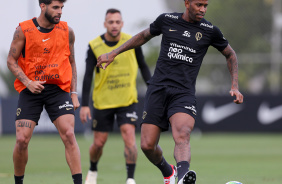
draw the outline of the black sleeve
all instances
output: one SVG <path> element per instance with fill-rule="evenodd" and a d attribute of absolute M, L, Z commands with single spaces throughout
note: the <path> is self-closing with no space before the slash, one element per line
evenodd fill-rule
<path fill-rule="evenodd" d="M 218 50 L 218 51 L 222 51 L 227 47 L 229 43 L 228 42 L 224 37 L 222 33 L 218 27 L 214 26 L 213 36 L 212 39 L 212 44 L 210 44 Z"/>
<path fill-rule="evenodd" d="M 154 22 L 150 24 L 150 31 L 151 35 L 156 36 L 160 35 L 161 33 L 162 35 L 162 30 L 163 20 L 164 14 L 161 14 Z"/>
<path fill-rule="evenodd" d="M 149 68 L 146 63 L 144 57 L 142 50 L 142 48 L 140 47 L 136 48 L 135 47 L 135 52 L 138 65 L 141 72 L 141 74 L 143 78 L 143 79 L 147 85 L 147 81 L 151 78 L 151 74 Z"/>
<path fill-rule="evenodd" d="M 96 66 L 97 62 L 96 56 L 94 54 L 89 44 L 88 48 L 86 62 L 86 66 L 84 78 L 83 82 L 82 95 L 82 106 L 88 106 L 89 104 L 89 98 L 90 94 L 91 86 L 93 75 L 94 70 Z"/>

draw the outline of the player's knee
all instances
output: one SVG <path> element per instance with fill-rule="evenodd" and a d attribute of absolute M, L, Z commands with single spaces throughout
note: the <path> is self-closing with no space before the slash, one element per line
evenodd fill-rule
<path fill-rule="evenodd" d="M 125 146 L 130 147 L 132 147 L 136 145 L 136 143 L 135 134 L 125 134 L 127 135 L 123 135 L 123 139 L 125 144 Z"/>
<path fill-rule="evenodd" d="M 16 144 L 19 150 L 23 150 L 27 149 L 29 141 L 29 139 L 23 136 L 20 136 L 16 138 Z"/>
<path fill-rule="evenodd" d="M 185 128 L 181 131 L 180 131 L 173 135 L 175 143 L 176 144 L 183 144 L 187 143 L 188 144 L 190 140 L 190 137 L 192 130 L 188 128 Z"/>
<path fill-rule="evenodd" d="M 65 136 L 65 141 L 70 144 L 73 145 L 75 142 L 75 136 L 74 131 L 70 130 L 66 131 L 64 138 Z"/>
<path fill-rule="evenodd" d="M 141 141 L 141 150 L 145 153 L 153 152 L 155 149 L 155 145 L 153 144 L 149 144 L 151 143 Z"/>
<path fill-rule="evenodd" d="M 97 149 L 102 149 L 104 146 L 106 142 L 107 141 L 101 140 L 95 140 L 93 146 Z"/>

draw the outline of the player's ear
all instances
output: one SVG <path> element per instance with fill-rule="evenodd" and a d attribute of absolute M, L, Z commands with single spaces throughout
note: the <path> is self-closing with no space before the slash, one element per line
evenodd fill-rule
<path fill-rule="evenodd" d="M 187 9 L 190 5 L 190 1 L 188 0 L 184 0 L 185 6 Z"/>
<path fill-rule="evenodd" d="M 107 28 L 106 23 L 106 19 L 104 22 L 104 28 Z"/>
<path fill-rule="evenodd" d="M 42 3 L 38 6 L 40 6 L 42 12 L 43 11 L 46 9 L 46 4 Z"/>

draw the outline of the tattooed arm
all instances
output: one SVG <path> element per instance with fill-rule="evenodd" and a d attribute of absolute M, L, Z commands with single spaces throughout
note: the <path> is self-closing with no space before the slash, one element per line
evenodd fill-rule
<path fill-rule="evenodd" d="M 77 92 L 77 73 L 75 60 L 74 47 L 75 37 L 73 29 L 69 27 L 69 44 L 70 54 L 69 58 L 72 69 L 72 73 L 71 88 L 71 92 Z M 79 101 L 78 100 L 78 95 L 75 93 L 71 93 L 71 96 L 73 103 L 75 111 L 80 105 Z"/>
<path fill-rule="evenodd" d="M 17 61 L 20 56 L 23 49 L 25 45 L 25 36 L 20 26 L 18 26 L 14 34 L 7 60 L 7 65 L 9 69 L 16 77 L 18 79 L 33 93 L 37 94 L 41 92 L 44 88 L 44 87 L 42 84 L 46 83 L 43 81 L 37 81 L 35 82 L 29 79 L 25 74 L 20 66 L 19 66 Z"/>
<path fill-rule="evenodd" d="M 227 64 L 231 77 L 231 88 L 230 92 L 231 96 L 236 96 L 236 98 L 234 101 L 234 103 L 241 104 L 239 103 L 243 103 L 243 95 L 239 92 L 238 79 L 238 62 L 237 57 L 235 52 L 231 47 L 229 44 L 221 53 L 226 57 Z"/>
<path fill-rule="evenodd" d="M 139 47 L 147 42 L 152 38 L 155 37 L 150 33 L 150 29 L 148 28 L 134 36 L 129 40 L 119 47 L 109 53 L 104 54 L 98 57 L 97 62 L 97 66 L 104 69 L 112 62 L 117 55 L 128 50 Z M 106 63 L 105 66 L 102 66 L 102 63 Z"/>
<path fill-rule="evenodd" d="M 10 71 L 25 85 L 27 85 L 30 80 L 29 79 L 25 74 L 22 69 L 18 64 L 17 61 L 24 47 L 25 43 L 25 37 L 23 32 L 20 26 L 16 29 L 16 30 L 14 34 L 7 60 L 7 65 Z"/>

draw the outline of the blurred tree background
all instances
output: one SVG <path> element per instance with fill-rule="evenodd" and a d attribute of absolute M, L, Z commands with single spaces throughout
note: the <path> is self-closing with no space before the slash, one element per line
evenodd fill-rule
<path fill-rule="evenodd" d="M 282 79 L 280 71 L 281 63 L 281 48 L 279 51 L 277 60 L 273 59 L 273 52 L 272 41 L 279 42 L 279 49 L 281 46 L 281 28 L 279 33 L 279 37 L 273 39 L 273 25 L 275 22 L 274 6 L 281 5 L 281 0 L 231 0 L 226 1 L 220 0 L 210 0 L 207 12 L 205 18 L 213 24 L 220 28 L 225 37 L 237 54 L 239 62 L 239 83 L 240 91 L 246 95 L 250 94 L 254 95 L 264 93 L 277 93 L 281 92 L 281 83 Z M 219 94 L 217 95 L 228 94 L 230 87 L 230 77 L 224 56 L 211 46 L 204 60 L 197 81 L 197 94 Z M 151 41 L 149 42 L 150 48 L 146 58 L 150 63 L 154 67 L 159 50 L 160 41 Z M 167 7 L 173 12 L 181 12 L 185 11 L 184 0 L 165 0 Z M 281 17 L 281 7 L 278 7 L 277 11 Z"/>

